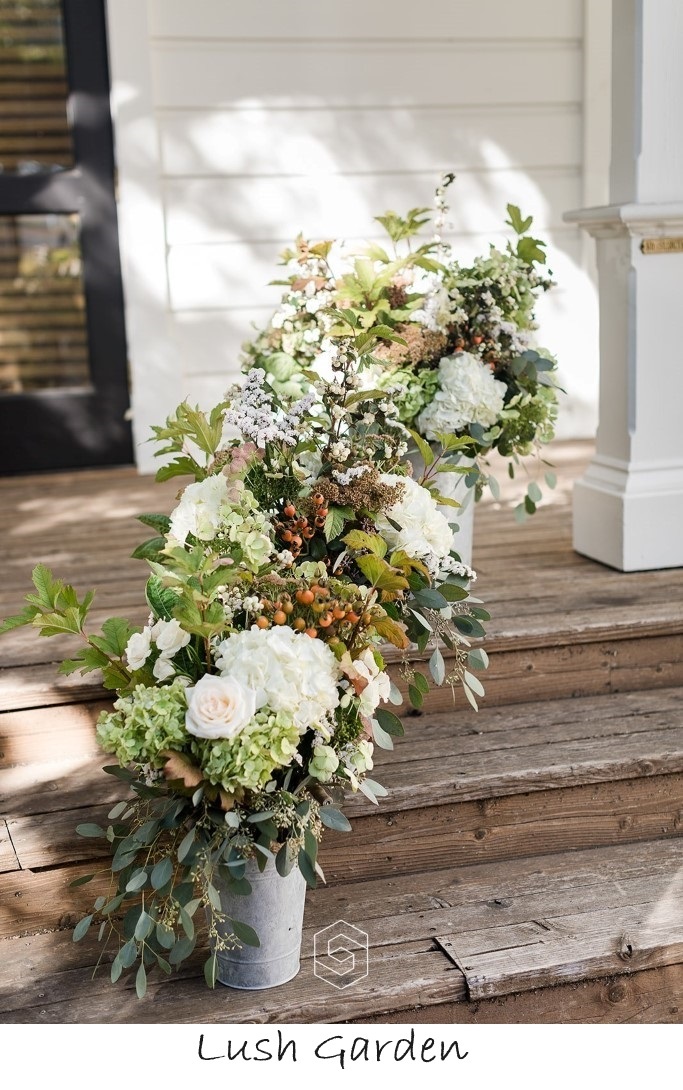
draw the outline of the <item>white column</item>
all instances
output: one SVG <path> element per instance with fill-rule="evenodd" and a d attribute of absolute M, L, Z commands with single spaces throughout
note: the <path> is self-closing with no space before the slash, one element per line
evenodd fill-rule
<path fill-rule="evenodd" d="M 600 404 L 596 454 L 584 477 L 576 484 L 574 494 L 574 547 L 578 552 L 623 571 L 683 566 L 683 243 L 683 3 L 679 0 L 616 0 L 613 19 L 612 144 L 609 206 L 567 213 L 565 220 L 578 223 L 596 238 L 600 301 Z"/>

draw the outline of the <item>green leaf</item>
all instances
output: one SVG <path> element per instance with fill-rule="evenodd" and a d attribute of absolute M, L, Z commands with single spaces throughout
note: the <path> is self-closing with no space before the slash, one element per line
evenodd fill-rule
<path fill-rule="evenodd" d="M 367 533 L 361 530 L 351 530 L 342 540 L 350 549 L 357 550 L 367 550 L 376 557 L 381 559 L 385 557 L 388 547 L 386 542 L 380 535 Z"/>
<path fill-rule="evenodd" d="M 153 918 L 144 910 L 141 912 L 135 927 L 134 938 L 139 941 L 145 940 L 155 925 Z"/>
<path fill-rule="evenodd" d="M 275 861 L 276 869 L 278 873 L 281 877 L 285 877 L 292 871 L 294 864 L 294 858 L 286 841 L 277 853 Z"/>
<path fill-rule="evenodd" d="M 393 736 L 400 737 L 404 735 L 404 728 L 401 720 L 394 713 L 382 708 L 377 708 L 374 714 L 374 717 L 385 732 Z"/>
<path fill-rule="evenodd" d="M 164 586 L 163 581 L 158 575 L 151 575 L 147 582 L 145 592 L 147 603 L 155 616 L 167 621 L 171 619 L 174 606 L 178 603 L 178 594 L 171 588 Z"/>
<path fill-rule="evenodd" d="M 209 883 L 207 887 L 207 894 L 210 904 L 216 911 L 220 912 L 222 908 L 219 892 L 212 883 Z"/>
<path fill-rule="evenodd" d="M 187 475 L 195 477 L 199 480 L 203 479 L 206 475 L 199 465 L 190 456 L 183 456 L 177 458 L 158 469 L 155 477 L 156 481 L 160 483 L 177 476 L 183 476 Z"/>
<path fill-rule="evenodd" d="M 387 750 L 393 750 L 394 746 L 392 736 L 383 729 L 375 719 L 372 719 L 371 725 L 374 742 L 382 749 Z"/>
<path fill-rule="evenodd" d="M 118 657 L 122 656 L 133 630 L 128 621 L 122 618 L 115 617 L 105 620 L 102 626 L 102 632 L 109 651 L 113 656 Z"/>
<path fill-rule="evenodd" d="M 517 245 L 517 256 L 528 265 L 535 263 L 544 264 L 546 261 L 546 255 L 543 248 L 545 244 L 538 240 L 527 236 L 520 239 Z"/>
<path fill-rule="evenodd" d="M 463 683 L 462 686 L 463 691 L 468 701 L 474 709 L 476 711 L 478 711 L 478 705 L 475 697 L 471 690 L 467 685 Z"/>
<path fill-rule="evenodd" d="M 134 892 L 144 887 L 147 882 L 147 872 L 143 869 L 139 869 L 131 876 L 126 885 L 126 892 Z"/>
<path fill-rule="evenodd" d="M 147 973 L 143 962 L 142 961 L 137 971 L 135 984 L 137 997 L 140 999 L 144 998 L 147 988 Z"/>
<path fill-rule="evenodd" d="M 195 929 L 193 920 L 184 907 L 180 907 L 179 912 L 180 923 L 188 938 L 191 940 L 195 937 Z M 220 899 L 218 902 L 218 906 L 215 905 L 209 894 L 209 898 L 214 908 L 220 911 Z M 215 887 L 209 886 L 209 891 Z"/>
<path fill-rule="evenodd" d="M 410 684 L 408 691 L 409 699 L 412 706 L 416 709 L 421 709 L 423 705 L 423 695 L 419 689 L 414 685 Z"/>
<path fill-rule="evenodd" d="M 440 585 L 439 592 L 449 603 L 462 601 L 468 598 L 468 591 L 464 588 L 454 583 L 447 582 Z"/>
<path fill-rule="evenodd" d="M 442 685 L 445 679 L 445 663 L 440 649 L 436 647 L 429 661 L 429 665 L 430 671 L 434 680 L 437 685 Z"/>
<path fill-rule="evenodd" d="M 155 932 L 157 941 L 163 948 L 168 950 L 172 949 L 175 944 L 175 932 L 158 921 Z"/>
<path fill-rule="evenodd" d="M 370 778 L 366 777 L 363 784 L 370 789 L 375 796 L 380 797 L 386 797 L 388 793 L 387 789 L 380 784 Z"/>
<path fill-rule="evenodd" d="M 62 584 L 61 580 L 55 580 L 51 571 L 44 564 L 39 564 L 33 569 L 32 576 L 32 581 L 37 592 L 37 597 L 44 606 L 49 609 L 54 608 L 55 600 L 57 594 L 61 588 Z"/>
<path fill-rule="evenodd" d="M 209 988 L 214 989 L 217 978 L 217 957 L 216 952 L 212 953 L 204 964 L 204 975 L 206 983 Z"/>
<path fill-rule="evenodd" d="M 438 610 L 445 608 L 448 604 L 448 601 L 442 593 L 432 588 L 425 588 L 420 590 L 415 591 L 413 596 L 416 602 L 423 607 Z"/>
<path fill-rule="evenodd" d="M 166 539 L 162 537 L 154 537 L 140 544 L 131 554 L 131 558 L 146 560 L 157 560 L 160 556 L 166 544 Z"/>
<path fill-rule="evenodd" d="M 530 498 L 534 503 L 539 503 L 542 499 L 542 492 L 537 482 L 533 481 L 529 483 L 527 491 Z"/>
<path fill-rule="evenodd" d="M 483 648 L 474 648 L 468 652 L 468 664 L 474 669 L 486 669 L 489 664 L 489 656 Z"/>
<path fill-rule="evenodd" d="M 317 877 L 314 868 L 304 850 L 302 848 L 298 854 L 298 862 L 299 868 L 307 884 L 310 888 L 315 888 L 317 884 Z"/>
<path fill-rule="evenodd" d="M 364 554 L 355 558 L 356 565 L 374 587 L 390 591 L 406 589 L 409 585 L 404 576 L 394 571 L 386 561 L 372 554 Z"/>
<path fill-rule="evenodd" d="M 88 838 L 103 837 L 107 836 L 104 830 L 99 825 L 92 823 L 84 823 L 76 826 L 76 831 L 78 835 Z"/>
<path fill-rule="evenodd" d="M 165 857 L 156 864 L 153 869 L 151 875 L 151 883 L 153 889 L 158 890 L 167 884 L 173 874 L 173 864 L 170 857 Z"/>
<path fill-rule="evenodd" d="M 524 219 L 521 214 L 519 207 L 512 204 L 507 204 L 508 220 L 506 221 L 513 229 L 516 233 L 522 235 L 528 230 L 533 222 L 533 218 L 531 216 Z"/>
<path fill-rule="evenodd" d="M 464 680 L 465 682 L 473 692 L 480 696 L 484 696 L 485 692 L 484 687 L 481 682 L 476 676 L 465 670 L 464 673 Z"/>
<path fill-rule="evenodd" d="M 123 969 L 119 954 L 117 953 L 112 962 L 110 974 L 111 982 L 116 983 L 120 977 Z"/>
<path fill-rule="evenodd" d="M 190 852 L 194 843 L 196 831 L 194 825 L 182 840 L 177 850 L 178 861 L 182 863 L 186 858 Z"/>
<path fill-rule="evenodd" d="M 76 942 L 81 940 L 88 931 L 93 919 L 93 914 L 90 914 L 79 921 L 73 931 L 73 941 Z"/>
<path fill-rule="evenodd" d="M 74 888 L 88 883 L 96 876 L 92 873 L 90 873 L 79 877 L 75 879 L 68 883 L 69 888 Z"/>
<path fill-rule="evenodd" d="M 232 929 L 239 940 L 246 945 L 253 947 L 260 947 L 260 940 L 255 930 L 247 924 L 237 920 L 231 920 L 230 922 Z"/>
<path fill-rule="evenodd" d="M 324 533 L 326 541 L 331 541 L 338 537 L 342 533 L 346 520 L 341 508 L 330 506 L 324 525 Z"/>
<path fill-rule="evenodd" d="M 168 533 L 170 526 L 170 517 L 162 514 L 143 514 L 137 516 L 137 520 L 155 530 L 162 535 Z"/>
<path fill-rule="evenodd" d="M 420 692 L 424 695 L 428 694 L 430 686 L 427 678 L 421 672 L 415 672 L 414 679 L 414 684 Z"/>
<path fill-rule="evenodd" d="M 319 815 L 322 823 L 328 828 L 346 832 L 351 831 L 352 826 L 346 816 L 339 810 L 327 804 L 320 807 Z"/>
<path fill-rule="evenodd" d="M 129 806 L 129 801 L 124 800 L 124 801 L 117 803 L 109 812 L 107 816 L 109 820 L 116 820 Z"/>
<path fill-rule="evenodd" d="M 427 468 L 433 464 L 435 457 L 430 445 L 420 436 L 418 432 L 411 429 L 409 429 L 411 436 L 417 447 L 423 460 L 425 467 Z"/>
<path fill-rule="evenodd" d="M 9 617 L 0 623 L 0 635 L 4 633 L 25 625 L 31 624 L 40 611 L 38 607 L 34 606 L 26 606 L 21 613 Z"/>
<path fill-rule="evenodd" d="M 137 946 L 135 940 L 131 938 L 124 945 L 120 950 L 117 956 L 119 957 L 121 964 L 124 969 L 130 968 L 134 963 L 137 957 Z"/>
<path fill-rule="evenodd" d="M 551 471 L 547 471 L 545 474 L 545 480 L 547 485 L 550 489 L 554 489 L 557 484 L 557 477 L 555 473 Z"/>

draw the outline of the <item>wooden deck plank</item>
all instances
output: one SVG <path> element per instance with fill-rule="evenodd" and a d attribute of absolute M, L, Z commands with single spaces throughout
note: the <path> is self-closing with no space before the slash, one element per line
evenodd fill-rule
<path fill-rule="evenodd" d="M 364 1024 L 456 1024 L 469 1025 L 502 1024 L 681 1024 L 683 1016 L 683 963 L 636 973 L 545 988 L 477 1002 L 461 1002 L 416 1008 L 363 1019 Z"/>
<path fill-rule="evenodd" d="M 548 449 L 549 458 L 558 464 L 559 489 L 531 520 L 519 528 L 509 508 L 519 486 L 505 480 L 501 502 L 485 501 L 476 510 L 475 563 L 479 570 L 478 590 L 492 613 L 487 646 L 493 659 L 489 680 L 489 705 L 512 699 L 523 689 L 518 680 L 529 664 L 534 668 L 532 683 L 539 697 L 553 696 L 562 673 L 575 692 L 612 691 L 624 683 L 619 675 L 628 672 L 634 685 L 649 687 L 683 681 L 683 571 L 620 574 L 575 554 L 571 546 L 571 486 L 592 453 L 591 443 L 559 443 Z M 134 620 L 144 621 L 145 609 L 141 597 L 145 568 L 128 555 L 148 531 L 134 517 L 145 510 L 171 510 L 181 481 L 159 485 L 128 468 L 0 480 L 0 527 L 8 563 L 0 590 L 0 609 L 4 614 L 20 607 L 33 562 L 45 560 L 84 589 L 91 584 L 101 587 L 98 609 L 130 614 Z M 54 671 L 68 643 L 36 640 L 32 633 L 19 632 L 3 640 L 0 675 L 0 710 L 96 699 L 102 695 L 96 677 L 57 679 Z M 641 661 L 644 638 L 658 639 L 657 661 Z M 621 646 L 630 639 L 635 642 L 632 655 Z"/>
<path fill-rule="evenodd" d="M 529 771 L 527 789 L 553 786 L 542 782 L 543 769 L 567 764 L 566 776 L 579 766 L 592 763 L 593 747 L 607 746 L 615 762 L 623 759 L 626 768 L 616 778 L 647 772 L 642 760 L 634 761 L 629 743 L 655 734 L 672 763 L 669 770 L 674 772 L 678 755 L 683 753 L 683 706 L 679 689 L 661 689 L 652 691 L 519 704 L 508 707 L 483 708 L 479 714 L 470 709 L 404 717 L 406 734 L 392 751 L 376 751 L 378 765 L 397 789 L 412 781 L 412 789 L 418 793 L 402 801 L 429 805 L 432 783 L 451 784 L 452 798 L 475 797 L 480 788 L 477 779 L 484 753 L 489 764 L 485 770 L 486 783 L 493 791 L 507 783 L 512 772 L 517 777 Z M 0 714 L 0 770 L 36 762 L 37 783 L 44 783 L 50 771 L 45 765 L 55 761 L 55 773 L 68 758 L 95 759 L 95 768 L 112 760 L 96 746 L 95 724 L 100 711 L 110 706 L 105 702 Z M 33 804 L 28 773 L 17 770 L 17 787 L 10 777 L 3 777 L 4 798 L 12 803 L 13 812 L 40 812 L 42 804 Z M 427 783 L 418 768 L 422 763 L 432 776 L 434 761 L 443 768 Z M 469 785 L 475 794 L 466 795 Z"/>
<path fill-rule="evenodd" d="M 6 820 L 0 819 L 0 875 L 20 869 L 20 864 L 13 845 Z"/>
<path fill-rule="evenodd" d="M 289 1021 L 337 1021 L 465 998 L 463 974 L 432 950 L 432 937 L 455 943 L 463 962 L 470 998 L 530 989 L 556 965 L 565 978 L 604 976 L 683 961 L 683 907 L 680 884 L 683 842 L 674 841 L 577 853 L 569 858 L 555 855 L 494 868 L 489 865 L 459 869 L 447 875 L 418 875 L 318 890 L 308 898 L 302 974 L 270 995 L 226 992 L 226 1006 L 219 1005 L 200 979 L 201 953 L 185 971 L 152 987 L 149 999 L 139 1004 L 132 997 L 130 984 L 109 985 L 106 971 L 91 978 L 98 948 L 93 938 L 74 945 L 68 931 L 4 939 L 0 961 L 0 997 L 7 1021 L 160 1021 L 213 1023 L 229 1017 L 234 1022 Z M 312 978 L 310 960 L 313 932 L 341 917 L 366 929 L 370 937 L 370 976 L 342 996 L 330 997 L 328 987 Z"/>

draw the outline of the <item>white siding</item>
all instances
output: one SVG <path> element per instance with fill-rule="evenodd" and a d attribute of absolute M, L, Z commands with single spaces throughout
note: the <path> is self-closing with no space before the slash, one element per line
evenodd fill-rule
<path fill-rule="evenodd" d="M 175 393 L 206 400 L 219 395 L 236 374 L 239 347 L 253 321 L 264 321 L 277 293 L 266 285 L 277 274 L 277 252 L 296 235 L 361 237 L 376 230 L 371 218 L 387 209 L 429 204 L 440 172 L 454 169 L 458 178 L 451 190 L 451 235 L 464 257 L 500 235 L 508 200 L 520 205 L 551 243 L 550 263 L 559 287 L 544 304 L 541 340 L 561 356 L 565 383 L 573 393 L 579 373 L 591 402 L 589 371 L 596 370 L 595 303 L 585 246 L 562 220 L 563 211 L 583 204 L 587 173 L 598 188 L 602 163 L 586 161 L 584 6 L 605 7 L 604 0 L 423 0 L 418 9 L 404 0 L 387 5 L 376 0 L 348 0 L 342 5 L 309 0 L 252 0 L 243 6 L 215 0 L 138 0 L 137 32 L 147 34 L 148 72 L 157 137 L 158 189 L 164 212 L 166 288 L 175 348 L 182 363 Z M 609 42 L 590 40 L 593 69 L 604 58 Z M 124 34 L 113 13 L 135 0 L 109 0 L 113 34 Z M 601 132 L 600 106 L 593 103 L 592 147 Z M 590 414 L 568 427 L 584 434 L 591 423 Z M 141 419 L 152 414 L 152 405 L 140 407 Z M 136 345 L 130 344 L 134 377 Z"/>

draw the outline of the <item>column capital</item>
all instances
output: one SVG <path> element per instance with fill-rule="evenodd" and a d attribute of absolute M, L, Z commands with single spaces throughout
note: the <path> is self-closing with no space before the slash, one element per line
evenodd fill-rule
<path fill-rule="evenodd" d="M 563 216 L 564 222 L 576 224 L 595 238 L 605 238 L 630 236 L 637 239 L 646 237 L 683 236 L 683 202 L 651 203 L 631 203 L 615 204 L 568 211 Z"/>

